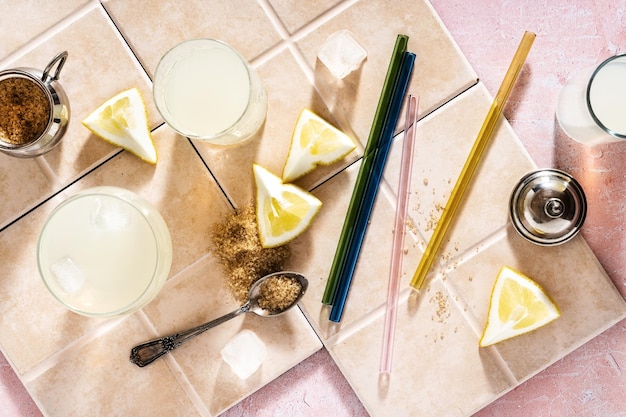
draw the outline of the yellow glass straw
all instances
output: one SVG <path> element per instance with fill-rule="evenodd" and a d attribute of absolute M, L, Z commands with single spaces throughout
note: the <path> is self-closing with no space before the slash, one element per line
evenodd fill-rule
<path fill-rule="evenodd" d="M 534 33 L 526 31 L 520 43 L 499 89 L 473 146 L 434 231 L 410 284 L 412 288 L 418 291 L 421 289 L 456 211 L 470 182 L 474 172 L 490 139 L 515 82 L 521 70 L 536 36 Z"/>

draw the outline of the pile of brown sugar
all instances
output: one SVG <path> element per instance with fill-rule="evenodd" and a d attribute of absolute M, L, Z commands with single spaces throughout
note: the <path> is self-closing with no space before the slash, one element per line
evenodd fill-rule
<path fill-rule="evenodd" d="M 261 284 L 260 291 L 260 297 L 258 301 L 260 307 L 273 313 L 282 313 L 294 304 L 302 291 L 302 285 L 295 279 L 285 275 L 276 275 L 269 278 Z"/>
<path fill-rule="evenodd" d="M 32 142 L 42 135 L 47 127 L 50 115 L 50 104 L 45 92 L 34 82 L 25 78 L 13 77 L 0 81 L 0 140 L 15 145 L 22 145 Z"/>
<path fill-rule="evenodd" d="M 251 286 L 254 282 L 265 275 L 283 270 L 283 266 L 290 256 L 289 247 L 283 246 L 272 248 L 263 248 L 260 243 L 254 205 L 250 204 L 236 212 L 232 213 L 225 218 L 223 222 L 216 224 L 211 233 L 213 250 L 219 258 L 228 278 L 228 286 L 235 298 L 241 302 L 246 300 Z"/>

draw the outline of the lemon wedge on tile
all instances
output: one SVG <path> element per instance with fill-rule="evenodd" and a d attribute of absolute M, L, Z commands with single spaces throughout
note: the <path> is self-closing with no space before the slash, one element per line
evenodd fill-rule
<path fill-rule="evenodd" d="M 138 88 L 131 88 L 120 93 L 109 99 L 83 120 L 82 124 L 99 137 L 112 144 L 123 148 L 147 162 L 153 164 L 157 163 L 157 154 L 149 127 L 146 107 Z"/>
<path fill-rule="evenodd" d="M 310 110 L 305 108 L 299 116 L 294 129 L 287 159 L 283 168 L 282 176 L 283 182 L 290 182 L 310 172 L 318 165 L 329 165 L 344 157 L 356 148 L 354 141 L 344 133 Z"/>
<path fill-rule="evenodd" d="M 285 244 L 301 234 L 310 224 L 321 207 L 321 201 L 306 191 L 292 184 L 284 184 L 280 178 L 258 164 L 253 164 L 253 170 L 256 188 L 256 214 L 261 245 L 266 248 L 275 247 Z"/>
<path fill-rule="evenodd" d="M 479 345 L 485 347 L 499 342 L 534 330 L 551 322 L 560 316 L 559 308 L 545 291 L 535 282 L 523 274 L 508 267 L 503 267 L 500 271 L 493 286 L 487 320 Z"/>

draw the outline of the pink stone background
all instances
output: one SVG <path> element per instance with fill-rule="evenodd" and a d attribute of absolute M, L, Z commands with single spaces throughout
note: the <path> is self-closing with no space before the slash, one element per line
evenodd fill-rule
<path fill-rule="evenodd" d="M 588 194 L 589 212 L 582 234 L 623 296 L 626 296 L 626 141 L 588 149 L 564 136 L 555 125 L 554 108 L 561 87 L 576 70 L 597 64 L 607 57 L 626 52 L 626 0 L 464 0 L 430 0 L 434 7 L 491 94 L 495 94 L 523 32 L 527 30 L 535 32 L 537 37 L 519 81 L 504 111 L 505 115 L 539 167 L 557 167 L 569 172 L 579 180 Z M 626 322 L 623 321 L 484 409 L 476 413 L 476 417 L 505 416 L 586 416 L 605 417 L 626 416 Z M 228 411 L 223 416 L 293 417 L 364 416 L 368 414 L 326 351 L 322 350 Z M 4 357 L 0 354 L 0 416 L 15 417 L 42 416 L 39 410 L 14 373 Z"/>

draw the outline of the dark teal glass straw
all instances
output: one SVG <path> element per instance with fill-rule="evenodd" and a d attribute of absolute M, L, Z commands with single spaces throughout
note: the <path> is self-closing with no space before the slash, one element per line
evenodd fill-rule
<path fill-rule="evenodd" d="M 380 183 L 393 138 L 394 131 L 398 122 L 399 117 L 413 69 L 416 54 L 405 52 L 401 67 L 398 81 L 395 87 L 393 97 L 389 109 L 388 117 L 386 118 L 379 146 L 375 151 L 374 162 L 366 183 L 364 194 L 354 229 L 354 234 L 347 251 L 344 266 L 339 277 L 339 282 L 330 314 L 330 321 L 339 322 L 342 316 L 363 241 Z"/>
<path fill-rule="evenodd" d="M 359 209 L 362 204 L 367 177 L 370 175 L 374 161 L 374 154 L 380 143 L 385 122 L 393 95 L 394 88 L 397 83 L 404 54 L 407 48 L 408 36 L 398 34 L 372 125 L 356 181 L 343 226 L 325 290 L 322 299 L 322 303 L 331 305 L 336 294 L 340 276 L 346 260 L 346 254 L 353 238 L 356 219 L 359 213 Z"/>

